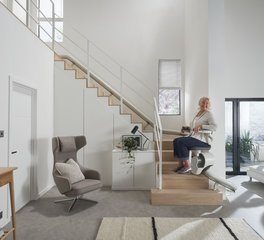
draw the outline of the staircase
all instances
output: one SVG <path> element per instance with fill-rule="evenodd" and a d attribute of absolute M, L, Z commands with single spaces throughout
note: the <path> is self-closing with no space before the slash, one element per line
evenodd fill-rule
<path fill-rule="evenodd" d="M 62 61 L 64 64 L 64 70 L 74 71 L 76 80 L 86 80 L 86 88 L 97 88 L 97 97 L 104 97 L 108 98 L 108 106 L 119 106 L 120 111 L 120 115 L 129 115 L 132 124 L 138 124 L 142 126 L 142 131 L 147 132 L 153 132 L 153 125 L 152 121 L 143 115 L 138 111 L 130 104 L 124 100 L 123 103 L 123 110 L 121 113 L 121 102 L 120 98 L 117 93 L 116 93 L 106 85 L 105 85 L 103 81 L 98 78 L 98 77 L 91 73 L 89 79 L 87 76 L 87 71 L 83 67 L 76 63 L 71 59 L 65 56 L 60 56 L 55 53 L 54 58 L 55 61 Z"/>
<path fill-rule="evenodd" d="M 174 172 L 178 165 L 178 162 L 174 160 L 172 138 L 168 139 L 163 140 L 162 147 L 163 151 L 162 152 L 163 165 L 162 166 L 162 188 L 161 190 L 157 188 L 151 189 L 151 204 L 154 205 L 222 205 L 223 197 L 221 192 L 214 190 L 209 189 L 209 182 L 208 178 L 203 175 L 183 174 L 179 174 Z M 159 161 L 155 164 L 158 166 L 156 168 L 158 172 Z"/>

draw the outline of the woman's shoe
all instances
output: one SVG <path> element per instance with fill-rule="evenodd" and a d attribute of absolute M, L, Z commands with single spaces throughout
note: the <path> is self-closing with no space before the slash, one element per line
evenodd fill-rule
<path fill-rule="evenodd" d="M 191 173 L 191 167 L 187 167 L 189 168 L 183 168 L 177 172 L 180 174 L 186 174 Z"/>
<path fill-rule="evenodd" d="M 173 171 L 177 173 L 178 172 L 184 168 L 184 166 L 179 166 Z"/>

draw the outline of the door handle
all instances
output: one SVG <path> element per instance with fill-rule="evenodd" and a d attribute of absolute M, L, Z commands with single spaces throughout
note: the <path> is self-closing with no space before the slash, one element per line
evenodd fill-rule
<path fill-rule="evenodd" d="M 16 151 L 12 151 L 11 154 L 16 154 L 18 152 Z"/>

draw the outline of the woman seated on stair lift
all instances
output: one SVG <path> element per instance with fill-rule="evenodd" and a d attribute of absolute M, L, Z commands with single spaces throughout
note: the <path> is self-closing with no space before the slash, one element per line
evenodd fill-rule
<path fill-rule="evenodd" d="M 190 148 L 197 147 L 210 147 L 210 140 L 212 140 L 210 133 L 204 133 L 200 131 L 204 130 L 208 130 L 212 132 L 216 130 L 216 126 L 217 127 L 212 114 L 209 110 L 210 106 L 210 101 L 208 97 L 202 97 L 199 101 L 199 110 L 195 116 L 191 124 L 191 128 L 192 130 L 190 135 L 186 137 L 182 137 L 174 139 L 173 143 L 174 151 L 174 157 L 179 159 L 179 165 L 175 171 L 179 173 L 189 173 L 191 170 L 191 166 L 189 160 L 189 152 Z"/>

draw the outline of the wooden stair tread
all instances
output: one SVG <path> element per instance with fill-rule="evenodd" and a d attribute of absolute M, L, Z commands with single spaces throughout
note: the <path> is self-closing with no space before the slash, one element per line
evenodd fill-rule
<path fill-rule="evenodd" d="M 162 165 L 178 165 L 179 164 L 178 161 L 162 161 Z M 159 160 L 156 160 L 156 164 L 159 165 Z"/>
<path fill-rule="evenodd" d="M 161 194 L 165 193 L 169 194 L 180 193 L 188 193 L 201 194 L 205 193 L 210 194 L 214 194 L 218 193 L 216 194 L 222 193 L 216 190 L 206 189 L 161 189 L 161 190 L 157 188 L 153 188 L 152 190 L 151 188 L 151 193 L 156 193 Z"/>

